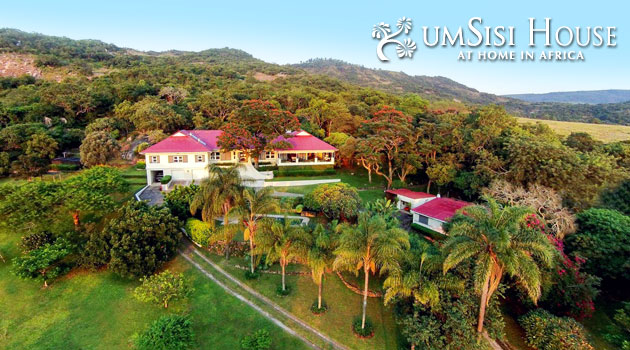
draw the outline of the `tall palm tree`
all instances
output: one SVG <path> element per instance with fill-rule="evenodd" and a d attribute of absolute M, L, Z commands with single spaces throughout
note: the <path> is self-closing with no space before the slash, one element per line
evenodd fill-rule
<path fill-rule="evenodd" d="M 323 277 L 327 269 L 331 267 L 334 260 L 334 255 L 335 241 L 329 232 L 327 232 L 321 224 L 318 224 L 312 232 L 313 241 L 310 249 L 308 253 L 307 262 L 311 270 L 311 274 L 314 282 L 318 287 L 318 298 L 317 300 L 318 310 L 321 310 L 322 306 L 322 293 Z"/>
<path fill-rule="evenodd" d="M 225 253 L 226 259 L 229 259 L 229 244 L 234 239 L 236 232 L 235 225 L 229 225 L 229 216 L 239 201 L 242 193 L 242 188 L 240 175 L 237 167 L 220 167 L 212 164 L 207 167 L 210 175 L 202 184 L 199 191 L 192 200 L 190 208 L 192 214 L 201 209 L 202 220 L 211 224 L 214 233 L 213 241 L 223 241 L 225 244 Z M 220 231 L 215 230 L 215 218 L 219 216 L 223 216 L 223 226 Z"/>
<path fill-rule="evenodd" d="M 273 190 L 269 186 L 256 191 L 251 188 L 245 188 L 242 192 L 239 210 L 241 212 L 243 224 L 245 225 L 244 235 L 244 239 L 249 241 L 250 247 L 250 270 L 253 275 L 254 272 L 254 249 L 256 245 L 257 225 L 260 219 L 264 217 L 264 214 L 268 214 L 279 210 L 279 206 L 277 202 L 272 196 Z"/>
<path fill-rule="evenodd" d="M 467 216 L 458 216 L 453 220 L 448 239 L 443 247 L 446 255 L 443 265 L 443 272 L 445 273 L 459 264 L 472 258 L 475 265 L 473 279 L 475 287 L 481 291 L 481 296 L 477 332 L 482 333 L 486 308 L 491 297 L 498 287 L 502 277 L 506 273 L 517 281 L 527 292 L 532 301 L 537 302 L 541 293 L 541 266 L 551 267 L 554 251 L 547 238 L 539 232 L 522 228 L 523 219 L 532 211 L 526 207 L 512 206 L 501 206 L 494 199 L 487 197 L 487 207 L 479 205 L 466 207 L 465 212 Z"/>
<path fill-rule="evenodd" d="M 286 272 L 286 268 L 290 262 L 297 261 L 304 258 L 308 251 L 308 237 L 302 227 L 296 225 L 285 216 L 283 224 L 275 220 L 261 232 L 257 251 L 264 251 L 268 254 L 266 258 L 269 263 L 279 262 L 281 267 L 282 279 L 282 290 L 286 292 L 286 284 L 285 280 Z"/>
<path fill-rule="evenodd" d="M 361 328 L 365 328 L 369 276 L 370 272 L 374 275 L 378 269 L 381 274 L 399 266 L 397 260 L 405 249 L 409 249 L 409 238 L 407 232 L 399 228 L 389 228 L 384 218 L 379 215 L 373 216 L 365 212 L 360 214 L 356 226 L 344 225 L 339 241 L 339 246 L 335 251 L 336 257 L 333 265 L 333 269 L 343 269 L 357 273 L 362 269 L 364 274 L 364 284 Z"/>

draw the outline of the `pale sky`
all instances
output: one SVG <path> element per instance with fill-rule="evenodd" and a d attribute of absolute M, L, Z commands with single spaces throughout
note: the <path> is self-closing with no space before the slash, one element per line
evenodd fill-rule
<path fill-rule="evenodd" d="M 322 0 L 306 2 L 294 1 L 205 1 L 110 1 L 97 3 L 90 1 L 3 1 L 0 10 L 0 26 L 76 39 L 95 39 L 134 49 L 160 51 L 172 49 L 196 51 L 212 48 L 229 47 L 241 49 L 265 61 L 282 64 L 298 62 L 317 57 L 334 58 L 369 67 L 405 72 L 411 75 L 444 76 L 481 91 L 497 94 L 606 89 L 630 89 L 630 69 L 627 64 L 630 56 L 630 32 L 628 28 L 629 1 L 538 1 L 513 2 L 492 0 L 480 1 L 336 1 Z M 552 17 L 552 33 L 560 26 L 590 26 L 617 27 L 616 48 L 582 48 L 585 62 L 458 62 L 459 47 L 427 48 L 422 43 L 422 26 L 447 26 L 453 31 L 462 26 L 466 37 L 468 21 L 471 17 L 483 17 L 483 26 L 515 26 L 516 47 L 509 49 L 519 52 L 528 48 L 529 34 L 529 17 L 536 17 L 538 26 L 543 27 L 545 17 Z M 418 47 L 412 59 L 397 59 L 393 44 L 384 51 L 391 61 L 383 64 L 376 56 L 377 41 L 371 37 L 372 27 L 379 22 L 389 23 L 395 32 L 396 21 L 403 16 L 413 19 L 413 28 L 407 37 L 414 40 Z M 543 50 L 544 36 L 538 35 L 536 53 Z M 476 52 L 486 48 L 472 50 Z"/>

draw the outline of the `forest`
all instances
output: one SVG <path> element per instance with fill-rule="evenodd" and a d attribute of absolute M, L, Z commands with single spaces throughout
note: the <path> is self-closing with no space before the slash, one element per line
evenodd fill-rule
<path fill-rule="evenodd" d="M 140 300 L 170 307 L 169 300 L 155 296 L 158 284 L 175 289 L 173 300 L 195 298 L 195 292 L 178 276 L 159 270 L 175 257 L 181 237 L 179 227 L 185 226 L 195 242 L 219 252 L 209 259 L 225 265 L 231 254 L 246 262 L 244 280 L 256 280 L 268 266 L 279 265 L 283 280 L 273 297 L 291 294 L 285 283 L 285 268 L 301 264 L 319 288 L 319 300 L 308 311 L 335 313 L 335 303 L 341 303 L 339 295 L 324 295 L 331 310 L 322 300 L 322 276 L 338 271 L 365 278 L 362 317 L 347 321 L 352 347 L 375 335 L 375 342 L 388 332 L 373 325 L 365 314 L 377 306 L 366 301 L 371 288 L 383 293 L 378 307 L 393 307 L 398 348 L 427 349 L 479 349 L 482 331 L 494 339 L 506 339 L 504 313 L 516 314 L 528 346 L 535 349 L 594 349 L 582 324 L 601 305 L 611 310 L 610 328 L 597 333 L 599 343 L 630 350 L 630 305 L 623 291 L 630 278 L 630 141 L 604 143 L 583 132 L 562 137 L 543 124 L 519 124 L 506 105 L 456 102 L 448 98 L 430 98 L 406 91 L 389 92 L 295 67 L 269 64 L 237 49 L 214 49 L 198 52 L 140 52 L 93 40 L 78 41 L 2 28 L 0 32 L 0 56 L 14 54 L 29 58 L 41 77 L 21 75 L 0 77 L 0 212 L 2 228 L 21 243 L 0 246 L 0 258 L 17 250 L 11 271 L 20 278 L 41 280 L 45 288 L 75 268 L 107 269 L 124 279 L 142 282 L 135 292 Z M 321 185 L 294 201 L 277 201 L 267 192 L 241 188 L 233 169 L 210 169 L 216 180 L 175 190 L 166 196 L 164 206 L 154 207 L 120 197 L 131 190 L 123 174 L 129 166 L 143 169 L 137 153 L 180 129 L 219 129 L 256 135 L 266 132 L 252 116 L 268 119 L 277 133 L 298 127 L 339 148 L 335 173 L 352 175 L 358 185 Z M 447 237 L 426 237 L 420 232 L 402 230 L 393 204 L 382 200 L 364 200 L 358 191 L 368 189 L 378 192 L 394 188 L 412 188 L 478 203 L 446 224 Z M 296 214 L 304 209 L 318 210 L 322 221 L 301 230 L 285 222 L 257 222 L 260 213 Z M 185 329 L 182 350 L 190 345 L 189 319 L 161 319 L 153 326 Z M 581 104 L 553 108 L 554 119 L 572 118 Z M 247 344 L 270 336 L 258 331 L 242 339 L 242 348 L 261 349 Z M 151 348 L 150 331 L 135 342 L 138 349 Z M 237 225 L 214 226 L 216 220 L 230 223 L 230 215 L 238 216 Z M 80 163 L 66 163 L 66 158 L 80 158 Z M 317 175 L 301 168 L 300 176 Z M 624 117 L 607 121 L 624 123 Z M 52 171 L 58 178 L 47 180 Z M 234 147 L 228 139 L 223 147 Z"/>

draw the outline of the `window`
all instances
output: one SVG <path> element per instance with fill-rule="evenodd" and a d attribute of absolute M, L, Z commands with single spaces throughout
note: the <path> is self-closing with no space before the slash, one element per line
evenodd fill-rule
<path fill-rule="evenodd" d="M 196 155 L 196 162 L 204 162 L 205 160 L 205 156 L 203 155 Z"/>
<path fill-rule="evenodd" d="M 150 156 L 150 163 L 159 163 L 159 156 Z"/>
<path fill-rule="evenodd" d="M 183 156 L 173 156 L 173 163 L 182 163 L 183 161 Z"/>
<path fill-rule="evenodd" d="M 274 159 L 275 157 L 275 153 L 272 151 L 268 151 L 266 152 L 265 153 L 265 159 Z"/>
<path fill-rule="evenodd" d="M 210 155 L 210 160 L 220 160 L 220 152 L 211 152 Z"/>
<path fill-rule="evenodd" d="M 425 224 L 423 225 L 428 225 L 429 220 L 428 217 L 422 215 L 418 215 L 418 223 Z"/>

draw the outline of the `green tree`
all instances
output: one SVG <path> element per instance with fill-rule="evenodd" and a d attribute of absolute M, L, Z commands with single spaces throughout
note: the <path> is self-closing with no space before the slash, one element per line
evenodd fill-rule
<path fill-rule="evenodd" d="M 310 209 L 323 212 L 328 218 L 335 219 L 340 219 L 344 220 L 356 217 L 361 206 L 361 201 L 356 188 L 344 183 L 335 183 L 331 184 L 323 184 L 318 186 L 304 197 L 304 205 Z"/>
<path fill-rule="evenodd" d="M 457 216 L 453 218 L 452 225 L 448 231 L 449 237 L 443 248 L 446 254 L 443 265 L 444 273 L 471 258 L 475 266 L 473 277 L 475 289 L 481 292 L 477 331 L 482 332 L 486 308 L 492 296 L 499 286 L 503 275 L 507 274 L 516 280 L 526 291 L 531 300 L 536 302 L 541 294 L 541 284 L 542 280 L 541 267 L 551 267 L 554 257 L 554 250 L 545 236 L 538 231 L 522 228 L 524 218 L 531 212 L 529 208 L 514 206 L 501 206 L 494 199 L 488 198 L 488 206 L 475 205 L 466 208 L 466 216 Z"/>
<path fill-rule="evenodd" d="M 283 291 L 286 291 L 286 283 L 285 279 L 286 273 L 286 268 L 289 263 L 303 259 L 308 250 L 308 237 L 303 228 L 297 225 L 285 216 L 284 221 L 281 223 L 275 220 L 264 227 L 259 236 L 257 249 L 259 253 L 266 252 L 266 257 L 267 263 L 273 263 L 278 262 L 281 268 L 282 280 L 281 286 Z"/>
<path fill-rule="evenodd" d="M 150 327 L 139 336 L 135 341 L 136 348 L 139 350 L 185 350 L 191 348 L 194 343 L 194 334 L 192 328 L 192 323 L 188 317 L 176 315 L 165 315 L 152 323 Z"/>
<path fill-rule="evenodd" d="M 137 299 L 144 302 L 150 302 L 160 304 L 167 308 L 170 301 L 183 299 L 189 296 L 193 290 L 185 280 L 183 274 L 175 275 L 167 270 L 165 271 L 139 280 L 143 283 L 134 290 L 134 294 Z"/>
<path fill-rule="evenodd" d="M 208 169 L 211 176 L 202 183 L 200 189 L 194 197 L 190 205 L 190 212 L 194 213 L 200 210 L 203 220 L 211 225 L 211 226 L 216 235 L 211 238 L 215 241 L 223 241 L 225 248 L 225 257 L 229 260 L 229 246 L 236 234 L 236 225 L 229 224 L 229 216 L 239 202 L 243 190 L 239 171 L 237 167 L 233 167 L 225 168 L 214 165 L 209 165 Z M 223 226 L 221 230 L 215 230 L 215 219 L 219 216 L 223 216 Z"/>
<path fill-rule="evenodd" d="M 260 329 L 255 332 L 249 335 L 245 336 L 241 342 L 241 348 L 244 350 L 266 350 L 270 349 L 272 341 L 271 337 L 269 333 L 266 329 Z"/>
<path fill-rule="evenodd" d="M 317 309 L 322 311 L 322 300 L 323 278 L 327 270 L 331 268 L 334 260 L 334 251 L 336 247 L 336 241 L 328 231 L 319 223 L 312 232 L 313 240 L 312 244 L 308 252 L 307 259 L 307 264 L 311 270 L 311 274 L 313 281 L 318 287 Z"/>
<path fill-rule="evenodd" d="M 181 235 L 179 227 L 179 220 L 170 214 L 167 208 L 150 206 L 145 202 L 129 201 L 116 212 L 117 216 L 108 222 L 104 230 L 109 234 L 110 254 L 109 268 L 116 273 L 124 277 L 135 278 L 145 276 L 154 272 L 165 262 L 171 259 L 176 252 Z"/>
<path fill-rule="evenodd" d="M 250 249 L 250 271 L 253 275 L 255 266 L 254 261 L 256 241 L 258 230 L 258 226 L 259 222 L 265 215 L 279 210 L 278 204 L 272 196 L 273 189 L 266 187 L 257 191 L 251 188 L 245 188 L 242 193 L 241 202 L 239 208 L 245 228 L 244 233 L 244 240 L 249 241 Z"/>
<path fill-rule="evenodd" d="M 48 287 L 48 282 L 56 278 L 68 270 L 66 267 L 62 266 L 62 261 L 73 252 L 73 247 L 66 239 L 57 239 L 53 244 L 49 243 L 29 252 L 25 255 L 13 259 L 13 273 L 17 276 L 23 278 L 39 279 L 43 281 L 44 287 Z"/>
<path fill-rule="evenodd" d="M 626 215 L 630 215 L 630 180 L 626 180 L 614 188 L 605 190 L 600 196 L 599 202 L 602 207 L 610 209 L 614 209 Z"/>
<path fill-rule="evenodd" d="M 377 270 L 382 274 L 398 267 L 398 260 L 405 249 L 409 249 L 409 240 L 407 232 L 399 228 L 388 228 L 385 219 L 380 216 L 371 216 L 366 213 L 360 213 L 357 226 L 346 225 L 342 229 L 338 247 L 335 251 L 336 257 L 332 268 L 353 271 L 358 275 L 361 269 L 364 275 L 364 284 L 361 328 L 365 329 L 369 277 L 370 273 L 375 274 Z"/>
<path fill-rule="evenodd" d="M 176 186 L 170 191 L 164 195 L 164 203 L 170 210 L 173 215 L 184 221 L 191 215 L 190 207 L 193 200 L 196 195 L 200 190 L 200 186 L 193 184 L 186 186 Z"/>
<path fill-rule="evenodd" d="M 89 167 L 99 165 L 103 165 L 114 158 L 118 153 L 120 149 L 118 142 L 114 139 L 105 131 L 99 131 L 88 134 L 81 144 L 80 149 L 81 162 L 84 166 Z"/>

